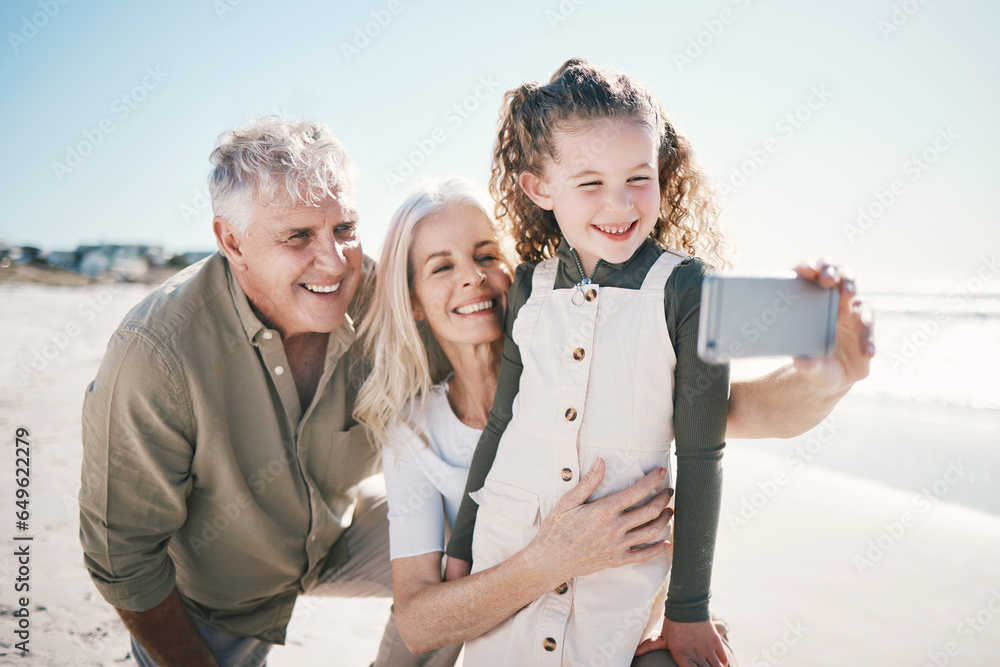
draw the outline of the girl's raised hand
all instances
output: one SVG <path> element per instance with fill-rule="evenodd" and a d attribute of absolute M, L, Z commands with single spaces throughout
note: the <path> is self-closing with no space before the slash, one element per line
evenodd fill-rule
<path fill-rule="evenodd" d="M 827 288 L 837 288 L 840 292 L 840 305 L 838 314 L 836 348 L 831 356 L 824 358 L 796 358 L 793 363 L 807 386 L 819 394 L 834 394 L 846 392 L 857 381 L 867 377 L 870 367 L 870 361 L 875 352 L 874 339 L 874 317 L 870 306 L 861 298 L 856 296 L 857 288 L 852 273 L 845 267 L 841 267 L 826 260 L 818 260 L 798 265 L 795 270 L 800 277 L 813 281 Z"/>

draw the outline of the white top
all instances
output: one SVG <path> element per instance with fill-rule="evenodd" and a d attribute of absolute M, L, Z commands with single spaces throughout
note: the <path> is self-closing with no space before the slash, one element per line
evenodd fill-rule
<path fill-rule="evenodd" d="M 427 443 L 408 426 L 400 424 L 390 432 L 390 445 L 383 448 L 382 459 L 387 493 L 391 559 L 410 557 L 445 550 L 445 519 L 450 530 L 462 499 L 470 465 L 481 431 L 462 423 L 452 411 L 447 395 L 447 380 L 433 387 L 426 398 L 420 429 Z M 404 411 L 412 423 L 415 412 L 412 401 Z"/>

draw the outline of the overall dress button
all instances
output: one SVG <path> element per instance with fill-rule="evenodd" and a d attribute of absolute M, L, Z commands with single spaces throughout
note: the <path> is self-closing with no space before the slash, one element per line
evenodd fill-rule
<path fill-rule="evenodd" d="M 585 294 L 585 299 L 589 302 L 594 301 L 597 297 L 597 293 L 595 289 L 591 288 Z"/>
<path fill-rule="evenodd" d="M 561 472 L 561 477 L 563 481 L 571 481 L 573 477 L 573 473 L 571 469 L 567 468 L 563 468 Z"/>
<path fill-rule="evenodd" d="M 545 650 L 551 652 L 555 650 L 557 645 L 555 639 L 548 636 L 543 642 L 543 646 Z"/>
<path fill-rule="evenodd" d="M 577 361 L 581 361 L 585 356 L 585 350 L 582 348 L 576 348 L 573 353 L 573 359 Z"/>
<path fill-rule="evenodd" d="M 554 589 L 557 594 L 562 595 L 566 593 L 568 589 L 568 584 L 564 582 Z"/>
<path fill-rule="evenodd" d="M 568 408 L 565 413 L 565 417 L 567 421 L 574 421 L 577 416 L 577 411 L 573 408 Z"/>

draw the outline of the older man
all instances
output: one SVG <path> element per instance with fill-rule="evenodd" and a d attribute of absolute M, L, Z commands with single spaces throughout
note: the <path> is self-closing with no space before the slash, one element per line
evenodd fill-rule
<path fill-rule="evenodd" d="M 370 266 L 360 247 L 353 168 L 342 147 L 325 125 L 268 117 L 223 135 L 212 157 L 213 224 L 220 252 L 175 276 L 132 309 L 114 335 L 84 404 L 81 534 L 87 568 L 103 597 L 115 607 L 132 636 L 133 654 L 140 665 L 262 665 L 272 644 L 281 644 L 298 594 L 351 595 L 391 595 L 384 493 L 365 479 L 378 471 L 378 457 L 363 427 L 352 419 L 354 396 L 364 374 L 354 343 L 354 321 L 363 311 Z M 816 425 L 857 378 L 866 375 L 870 331 L 855 314 L 841 313 L 851 347 L 843 346 L 841 359 L 808 370 L 790 368 L 751 384 L 734 385 L 729 431 L 732 438 L 796 434 Z M 406 650 L 390 618 L 376 665 L 450 665 L 458 654 L 455 646 L 416 658 Z"/>
<path fill-rule="evenodd" d="M 114 334 L 95 381 L 89 386 L 84 404 L 81 533 L 87 566 L 100 592 L 116 608 L 133 638 L 134 655 L 140 664 L 262 665 L 271 644 L 282 643 L 297 595 L 311 590 L 336 595 L 391 595 L 384 500 L 361 482 L 378 471 L 378 458 L 364 430 L 351 416 L 360 373 L 355 366 L 353 317 L 360 308 L 368 271 L 359 240 L 353 168 L 340 144 L 325 125 L 264 118 L 223 136 L 214 154 L 211 182 L 215 234 L 221 252 L 173 277 L 134 308 Z M 378 664 L 413 664 L 413 658 L 392 630 L 386 635 Z M 419 664 L 453 664 L 456 650 L 445 650 Z"/>

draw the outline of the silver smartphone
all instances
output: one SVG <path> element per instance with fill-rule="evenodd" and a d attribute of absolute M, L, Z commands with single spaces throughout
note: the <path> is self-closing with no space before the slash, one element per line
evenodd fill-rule
<path fill-rule="evenodd" d="M 836 341 L 836 324 L 839 305 L 838 289 L 828 289 L 793 275 L 789 277 L 771 277 L 712 275 L 704 279 L 701 297 L 698 342 L 698 356 L 707 363 L 722 363 L 736 358 L 786 356 L 822 357 L 833 353 Z"/>

